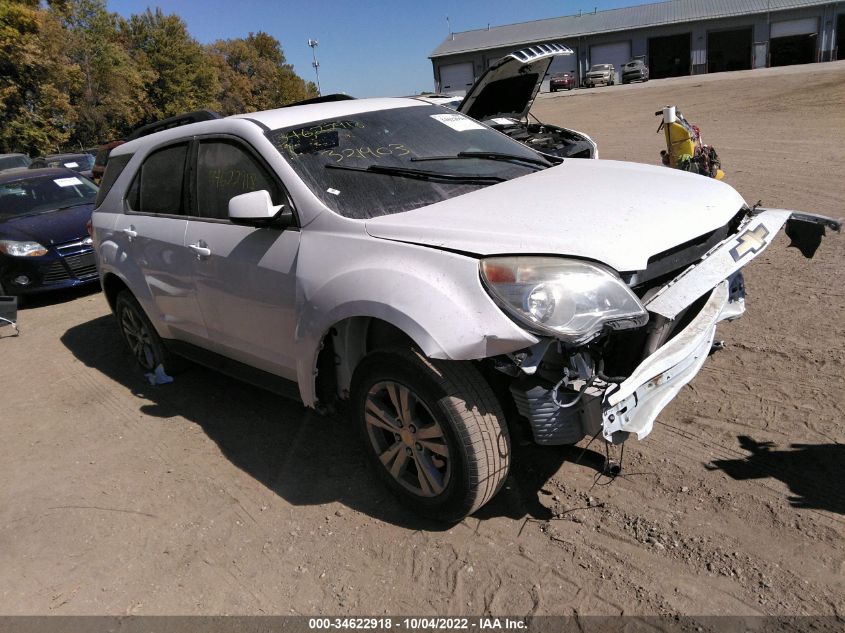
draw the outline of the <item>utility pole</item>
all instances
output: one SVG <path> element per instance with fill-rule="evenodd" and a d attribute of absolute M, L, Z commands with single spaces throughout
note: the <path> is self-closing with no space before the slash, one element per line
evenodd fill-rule
<path fill-rule="evenodd" d="M 321 92 L 319 76 L 319 62 L 316 57 L 316 48 L 318 45 L 318 41 L 314 39 L 308 39 L 307 44 L 312 50 L 312 55 L 313 59 L 312 66 L 314 67 L 316 75 L 316 80 L 318 91 L 318 96 L 321 96 Z"/>

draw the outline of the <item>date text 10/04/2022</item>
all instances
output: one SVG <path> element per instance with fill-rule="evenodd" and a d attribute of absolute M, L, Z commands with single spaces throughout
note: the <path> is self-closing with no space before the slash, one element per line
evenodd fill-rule
<path fill-rule="evenodd" d="M 346 629 L 381 630 L 395 629 L 416 630 L 524 630 L 528 628 L 526 621 L 520 618 L 480 617 L 475 618 L 457 617 L 405 617 L 401 618 L 383 617 L 332 618 L 324 617 L 322 618 L 308 618 L 308 629 L 315 630 Z"/>

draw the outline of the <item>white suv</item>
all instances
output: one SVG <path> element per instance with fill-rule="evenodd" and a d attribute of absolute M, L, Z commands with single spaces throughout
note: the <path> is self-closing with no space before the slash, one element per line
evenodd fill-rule
<path fill-rule="evenodd" d="M 658 413 L 699 370 L 710 351 L 717 322 L 743 313 L 743 285 L 739 270 L 768 245 L 784 224 L 803 251 L 814 251 L 826 226 L 839 230 L 838 221 L 779 210 L 752 209 L 726 184 L 675 170 L 621 162 L 547 157 L 460 113 L 416 99 L 372 99 L 323 102 L 194 123 L 132 141 L 113 149 L 93 217 L 93 233 L 103 288 L 133 355 L 145 370 L 168 366 L 175 353 L 270 389 L 297 395 L 306 406 L 330 409 L 343 401 L 358 425 L 377 472 L 399 497 L 423 513 L 453 522 L 473 512 L 497 494 L 508 472 L 511 456 L 509 428 L 523 428 L 540 444 L 569 444 L 593 434 L 615 443 L 647 436 Z"/>

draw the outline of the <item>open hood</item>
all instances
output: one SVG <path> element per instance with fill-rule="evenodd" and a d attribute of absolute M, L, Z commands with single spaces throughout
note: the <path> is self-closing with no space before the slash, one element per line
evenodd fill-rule
<path fill-rule="evenodd" d="M 605 160 L 568 159 L 560 165 L 414 210 L 366 220 L 366 229 L 370 236 L 480 255 L 559 255 L 590 259 L 604 263 L 621 272 L 645 270 L 651 257 L 722 227 L 738 213 L 745 202 L 730 185 L 699 175 L 661 167 Z"/>
<path fill-rule="evenodd" d="M 573 55 L 573 50 L 560 44 L 548 43 L 535 45 L 509 54 L 492 64 L 472 86 L 459 106 L 458 111 L 477 120 L 483 120 L 500 117 L 521 119 L 526 116 L 555 56 Z"/>

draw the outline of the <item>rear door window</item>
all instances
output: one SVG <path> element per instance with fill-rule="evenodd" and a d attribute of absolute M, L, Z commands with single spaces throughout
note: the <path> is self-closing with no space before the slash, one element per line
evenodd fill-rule
<path fill-rule="evenodd" d="M 240 143 L 227 139 L 200 140 L 197 159 L 197 213 L 200 217 L 210 219 L 228 219 L 228 203 L 232 197 L 249 192 L 263 190 L 269 191 L 273 204 L 284 204 L 283 194 L 277 182 L 253 154 Z"/>
<path fill-rule="evenodd" d="M 165 147 L 150 154 L 143 162 L 130 188 L 127 198 L 128 207 L 134 211 L 150 213 L 182 215 L 186 213 L 185 167 L 188 154 L 188 142 Z"/>

